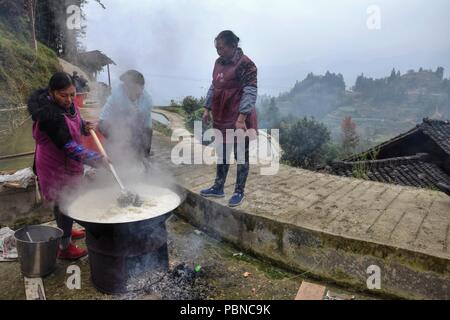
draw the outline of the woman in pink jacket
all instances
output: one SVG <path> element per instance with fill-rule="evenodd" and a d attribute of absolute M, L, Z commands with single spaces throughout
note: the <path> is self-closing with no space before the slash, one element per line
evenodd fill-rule
<path fill-rule="evenodd" d="M 54 204 L 54 212 L 58 227 L 62 229 L 64 234 L 58 255 L 60 259 L 75 260 L 87 255 L 86 250 L 77 247 L 71 242 L 72 238 L 79 238 L 84 237 L 84 232 L 72 230 L 73 220 L 62 213 L 59 206 L 63 196 L 79 183 L 84 173 L 83 163 L 95 167 L 102 165 L 107 161 L 100 154 L 82 147 L 81 140 L 82 135 L 89 135 L 89 129 L 93 129 L 94 125 L 81 119 L 79 108 L 73 103 L 76 93 L 74 79 L 68 73 L 58 72 L 51 78 L 48 88 L 38 90 L 33 93 L 28 103 L 28 109 L 33 121 L 33 137 L 36 143 L 34 170 L 38 178 L 40 189 L 45 199 Z"/>

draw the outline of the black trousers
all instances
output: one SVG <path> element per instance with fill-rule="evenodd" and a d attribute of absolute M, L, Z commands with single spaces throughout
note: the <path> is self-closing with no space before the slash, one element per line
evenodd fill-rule
<path fill-rule="evenodd" d="M 142 133 L 138 135 L 135 135 L 134 144 L 134 149 L 136 153 L 137 158 L 140 159 L 147 158 L 150 156 L 153 137 L 153 129 L 147 129 Z"/>
<path fill-rule="evenodd" d="M 249 172 L 250 167 L 249 158 L 249 147 L 250 143 L 248 137 L 246 137 L 245 144 L 243 143 L 238 144 L 237 138 L 234 142 L 234 157 L 237 162 L 237 175 L 235 189 L 235 193 L 244 193 Z M 215 185 L 214 185 L 216 189 L 223 191 L 226 180 L 229 170 L 230 166 L 229 162 L 231 145 L 223 144 L 217 148 L 222 148 L 221 150 L 217 150 L 218 158 L 217 170 L 216 174 Z"/>
<path fill-rule="evenodd" d="M 64 231 L 62 242 L 70 242 L 73 224 L 73 220 L 61 212 L 59 206 L 56 204 L 54 207 L 54 214 L 55 218 L 58 228 L 62 229 L 63 233 Z"/>

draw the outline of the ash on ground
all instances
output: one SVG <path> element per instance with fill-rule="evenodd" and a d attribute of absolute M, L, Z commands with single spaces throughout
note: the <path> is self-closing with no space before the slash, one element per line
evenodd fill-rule
<path fill-rule="evenodd" d="M 134 280 L 128 284 L 129 293 L 125 295 L 124 299 L 139 299 L 143 297 L 149 297 L 150 299 L 165 300 L 207 300 L 213 289 L 209 284 L 204 276 L 205 272 L 203 268 L 197 272 L 192 268 L 183 263 L 166 272 L 156 272 L 139 278 Z"/>

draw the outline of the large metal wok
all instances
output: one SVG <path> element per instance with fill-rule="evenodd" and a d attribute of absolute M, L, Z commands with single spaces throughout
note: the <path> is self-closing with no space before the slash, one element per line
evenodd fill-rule
<path fill-rule="evenodd" d="M 143 199 L 150 202 L 140 208 L 114 208 L 117 204 L 115 200 L 117 188 L 92 190 L 68 203 L 65 211 L 67 215 L 86 229 L 86 243 L 88 248 L 92 282 L 97 289 L 103 292 L 111 294 L 124 293 L 134 290 L 142 289 L 146 282 L 136 280 L 151 274 L 168 271 L 167 233 L 165 223 L 172 213 L 184 200 L 185 194 L 181 189 L 149 186 L 141 184 L 132 191 L 138 192 Z M 112 210 L 107 210 L 113 206 Z M 103 208 L 104 214 L 100 209 Z"/>

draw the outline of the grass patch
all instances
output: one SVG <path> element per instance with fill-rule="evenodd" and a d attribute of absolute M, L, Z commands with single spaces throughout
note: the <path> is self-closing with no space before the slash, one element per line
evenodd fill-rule
<path fill-rule="evenodd" d="M 167 126 L 155 121 L 153 124 L 153 128 L 156 132 L 157 131 L 165 136 L 170 137 L 172 136 L 172 130 Z"/>
<path fill-rule="evenodd" d="M 375 148 L 362 155 L 358 158 L 356 163 L 353 168 L 353 172 L 352 173 L 354 178 L 359 179 L 368 179 L 367 175 L 370 170 L 370 165 L 366 162 L 369 161 L 376 160 L 380 151 L 380 148 Z"/>
<path fill-rule="evenodd" d="M 187 114 L 184 109 L 180 106 L 171 106 L 162 108 L 163 110 L 167 110 L 167 111 L 175 113 L 183 117 L 184 119 L 187 115 Z"/>
<path fill-rule="evenodd" d="M 276 280 L 280 280 L 292 277 L 292 274 L 268 263 L 259 260 L 246 254 L 235 256 L 231 256 L 231 259 L 245 262 L 255 266 L 259 270 L 265 274 L 269 279 Z"/>
<path fill-rule="evenodd" d="M 50 49 L 39 43 L 37 57 L 34 50 L 23 35 L 15 34 L 11 31 L 0 21 L 0 107 L 6 107 L 10 108 L 16 106 L 24 105 L 32 91 L 38 88 L 46 87 L 49 79 L 53 73 L 60 69 L 56 54 Z"/>

